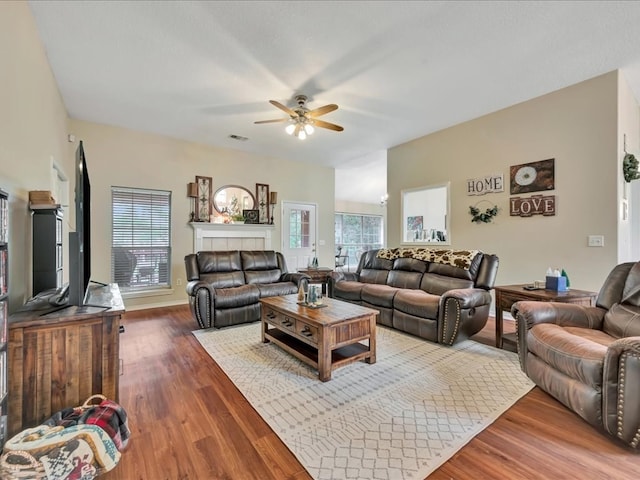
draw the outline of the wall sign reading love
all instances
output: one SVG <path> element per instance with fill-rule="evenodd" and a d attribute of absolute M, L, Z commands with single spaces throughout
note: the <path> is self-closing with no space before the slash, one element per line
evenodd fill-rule
<path fill-rule="evenodd" d="M 534 215 L 553 216 L 555 215 L 555 195 L 548 196 L 538 195 L 532 195 L 534 196 L 524 198 L 520 197 L 510 197 L 510 216 L 514 216 L 529 217 Z"/>

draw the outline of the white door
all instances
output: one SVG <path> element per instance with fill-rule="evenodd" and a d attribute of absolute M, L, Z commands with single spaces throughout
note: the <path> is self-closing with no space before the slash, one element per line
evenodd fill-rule
<path fill-rule="evenodd" d="M 294 272 L 301 268 L 307 267 L 314 255 L 314 250 L 316 243 L 316 204 L 310 204 L 287 202 L 283 202 L 282 229 L 282 252 L 285 258 L 289 272 Z"/>

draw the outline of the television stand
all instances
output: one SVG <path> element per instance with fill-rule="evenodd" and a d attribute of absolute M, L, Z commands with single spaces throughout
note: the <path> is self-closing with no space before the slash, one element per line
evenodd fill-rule
<path fill-rule="evenodd" d="M 119 348 L 120 321 L 125 309 L 117 283 L 104 286 L 90 285 L 86 301 L 98 307 L 65 305 L 63 309 L 50 310 L 57 307 L 46 301 L 47 309 L 41 307 L 46 303 L 29 301 L 19 310 L 9 317 L 8 330 L 9 335 L 8 354 L 11 367 L 8 380 L 11 392 L 8 408 L 10 412 L 8 430 L 9 438 L 25 428 L 40 424 L 54 413 L 72 405 L 80 405 L 93 394 L 100 393 L 117 402 L 118 398 L 120 369 Z M 46 310 L 46 315 L 40 315 Z"/>

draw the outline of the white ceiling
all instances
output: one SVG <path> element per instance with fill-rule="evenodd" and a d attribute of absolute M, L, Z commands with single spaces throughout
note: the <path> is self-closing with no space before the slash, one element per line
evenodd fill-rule
<path fill-rule="evenodd" d="M 344 200 L 377 202 L 386 189 L 385 149 L 389 147 L 620 68 L 640 99 L 640 2 L 432 1 L 324 1 L 31 1 L 30 6 L 70 117 L 171 136 L 181 139 L 340 168 L 335 196 Z M 341 108 L 321 118 L 345 127 L 342 133 L 321 129 L 304 141 L 285 135 L 282 123 L 255 125 L 254 121 L 287 116 L 267 102 L 272 99 L 291 106 L 297 93 L 308 95 L 310 109 L 336 102 Z M 243 143 L 229 138 L 232 133 L 250 138 Z M 363 182 L 353 183 L 363 169 L 368 174 Z"/>

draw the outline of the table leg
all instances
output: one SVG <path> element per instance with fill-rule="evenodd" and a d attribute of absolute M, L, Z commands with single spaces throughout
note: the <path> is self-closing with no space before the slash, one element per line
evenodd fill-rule
<path fill-rule="evenodd" d="M 496 303 L 495 310 L 495 323 L 496 345 L 497 348 L 502 348 L 503 340 L 503 314 L 501 305 L 502 303 L 500 292 L 496 292 L 496 296 L 495 303 Z"/>
<path fill-rule="evenodd" d="M 331 356 L 332 352 L 329 343 L 329 335 L 325 335 L 326 332 L 322 328 L 321 333 L 321 337 L 318 344 L 318 365 L 319 379 L 323 382 L 331 380 L 332 367 L 331 362 Z"/>
<path fill-rule="evenodd" d="M 376 326 L 377 326 L 376 321 L 376 315 L 371 315 L 370 323 L 369 330 L 370 328 L 369 345 L 369 352 L 370 356 L 364 360 L 365 362 L 371 364 L 376 364 L 376 331 L 377 333 Z"/>

